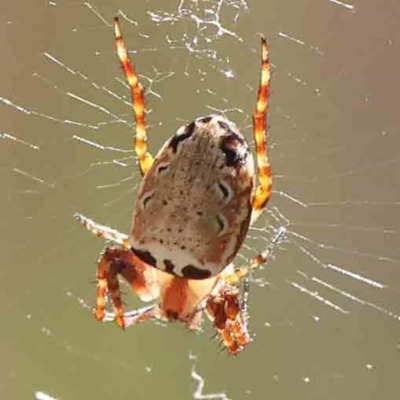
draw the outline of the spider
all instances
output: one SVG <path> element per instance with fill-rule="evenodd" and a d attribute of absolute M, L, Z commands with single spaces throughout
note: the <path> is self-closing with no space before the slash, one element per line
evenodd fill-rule
<path fill-rule="evenodd" d="M 118 17 L 114 21 L 115 42 L 120 63 L 130 88 L 136 128 L 134 146 L 142 178 L 128 236 L 110 228 L 99 224 L 79 213 L 75 218 L 94 234 L 114 243 L 103 251 L 97 265 L 97 299 L 94 313 L 97 320 L 102 321 L 112 318 L 122 328 L 152 319 L 181 321 L 190 329 L 199 329 L 204 311 L 217 331 L 221 341 L 229 353 L 237 355 L 249 342 L 247 297 L 248 273 L 267 260 L 269 248 L 257 256 L 247 265 L 235 267 L 232 263 L 246 236 L 250 225 L 257 219 L 270 197 L 272 181 L 270 164 L 267 156 L 266 125 L 270 76 L 270 67 L 266 39 L 261 37 L 261 78 L 253 120 L 258 182 L 257 188 L 253 157 L 245 140 L 235 124 L 222 115 L 203 116 L 183 126 L 168 140 L 154 158 L 147 150 L 146 115 L 143 89 L 126 50 Z M 123 309 L 118 277 L 122 276 L 142 301 L 158 300 L 152 305 L 126 314 Z M 106 296 L 110 297 L 113 313 L 106 312 Z M 240 296 L 238 285 L 243 278 L 245 285 L 244 295 Z"/>

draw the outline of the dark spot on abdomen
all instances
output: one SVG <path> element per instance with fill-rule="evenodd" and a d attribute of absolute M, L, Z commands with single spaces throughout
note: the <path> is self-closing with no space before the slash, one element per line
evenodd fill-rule
<path fill-rule="evenodd" d="M 182 269 L 182 274 L 184 278 L 198 280 L 206 279 L 211 277 L 211 271 L 201 269 L 192 265 L 188 265 L 183 268 Z"/>
<path fill-rule="evenodd" d="M 154 267 L 157 267 L 157 261 L 152 255 L 149 251 L 143 250 L 138 250 L 131 247 L 131 251 L 142 261 L 147 264 Z"/>
<path fill-rule="evenodd" d="M 216 217 L 217 222 L 219 227 L 219 234 L 226 231 L 226 219 L 221 216 L 222 215 L 217 214 Z"/>
<path fill-rule="evenodd" d="M 244 164 L 245 160 L 248 155 L 248 151 L 247 146 L 243 138 L 238 134 L 232 130 L 230 126 L 226 123 L 222 121 L 218 121 L 218 123 L 222 129 L 226 132 L 226 135 L 222 136 L 222 140 L 220 144 L 220 147 L 226 157 L 225 162 L 227 166 L 231 166 L 233 167 L 240 163 L 240 164 Z"/>
<path fill-rule="evenodd" d="M 175 266 L 171 260 L 164 260 L 165 270 L 167 272 L 175 275 L 174 268 L 175 270 Z"/>
<path fill-rule="evenodd" d="M 184 131 L 182 134 L 177 134 L 171 138 L 169 143 L 169 147 L 172 147 L 174 153 L 177 153 L 179 144 L 188 138 L 192 135 L 196 125 L 194 121 L 187 125 L 185 126 Z"/>
<path fill-rule="evenodd" d="M 200 123 L 205 124 L 209 123 L 212 120 L 213 116 L 208 116 L 200 118 L 197 121 Z"/>
<path fill-rule="evenodd" d="M 218 186 L 222 193 L 224 198 L 227 198 L 229 194 L 229 192 L 227 188 L 222 184 L 219 181 Z"/>

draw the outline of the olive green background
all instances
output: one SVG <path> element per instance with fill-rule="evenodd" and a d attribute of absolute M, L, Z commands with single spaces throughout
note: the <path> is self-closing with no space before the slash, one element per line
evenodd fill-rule
<path fill-rule="evenodd" d="M 205 380 L 205 393 L 226 392 L 231 399 L 397 399 L 400 387 L 400 302 L 399 95 L 400 39 L 398 2 L 366 0 L 347 4 L 331 1 L 126 1 L 46 1 L 4 2 L 0 16 L 0 36 L 2 45 L 0 91 L 1 240 L 0 299 L 2 322 L 0 332 L 0 398 L 17 400 L 30 399 L 40 390 L 58 399 L 191 399 L 195 384 L 190 375 L 193 365 Z M 251 119 L 259 76 L 259 33 L 269 38 L 273 68 L 269 139 L 274 176 L 274 193 L 269 206 L 256 225 L 236 263 L 241 264 L 267 246 L 275 227 L 286 226 L 289 231 L 267 266 L 252 276 L 250 311 L 253 343 L 236 358 L 221 351 L 208 323 L 201 334 L 190 333 L 183 326 L 149 323 L 122 331 L 112 324 L 98 324 L 90 314 L 95 299 L 95 262 L 104 243 L 90 235 L 71 218 L 78 211 L 127 233 L 139 178 L 132 152 L 132 118 L 128 93 L 115 55 L 111 22 L 118 9 L 127 17 L 121 17 L 126 42 L 147 92 L 150 147 L 154 153 L 185 121 L 220 110 L 237 123 L 251 142 Z M 141 305 L 126 289 L 128 306 Z"/>

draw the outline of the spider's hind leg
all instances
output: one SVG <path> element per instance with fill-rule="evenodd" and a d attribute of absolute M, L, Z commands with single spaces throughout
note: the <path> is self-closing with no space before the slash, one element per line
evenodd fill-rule
<path fill-rule="evenodd" d="M 149 169 L 153 162 L 153 157 L 147 150 L 147 139 L 145 118 L 146 116 L 143 88 L 133 67 L 126 48 L 122 35 L 121 27 L 118 18 L 115 16 L 114 23 L 114 30 L 116 47 L 121 66 L 124 73 L 131 92 L 131 100 L 136 126 L 136 132 L 134 140 L 134 147 L 139 163 L 140 170 L 143 176 Z"/>
<path fill-rule="evenodd" d="M 256 150 L 258 185 L 252 200 L 252 215 L 251 224 L 255 221 L 261 213 L 270 198 L 272 187 L 271 169 L 267 151 L 267 129 L 268 99 L 270 88 L 270 78 L 271 76 L 268 49 L 265 38 L 261 38 L 261 77 L 255 111 L 253 115 L 253 127 Z"/>

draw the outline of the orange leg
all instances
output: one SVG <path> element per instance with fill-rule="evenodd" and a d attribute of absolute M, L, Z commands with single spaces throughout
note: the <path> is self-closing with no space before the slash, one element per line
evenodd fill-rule
<path fill-rule="evenodd" d="M 153 158 L 147 150 L 147 139 L 145 119 L 146 115 L 145 108 L 145 103 L 142 85 L 139 82 L 138 77 L 133 67 L 123 40 L 119 19 L 115 16 L 114 23 L 114 29 L 117 52 L 120 62 L 131 91 L 131 98 L 134 115 L 136 126 L 136 132 L 134 140 L 134 147 L 139 163 L 140 170 L 143 175 L 147 173 L 153 162 Z"/>
<path fill-rule="evenodd" d="M 253 126 L 256 151 L 258 186 L 253 197 L 252 206 L 253 210 L 252 215 L 252 223 L 258 218 L 269 199 L 271 194 L 272 186 L 271 168 L 268 157 L 267 150 L 267 131 L 268 98 L 270 89 L 270 69 L 268 49 L 266 41 L 264 37 L 261 38 L 261 77 L 255 111 L 253 117 Z"/>
<path fill-rule="evenodd" d="M 103 321 L 106 316 L 106 297 L 108 293 L 112 303 L 114 319 L 119 327 L 125 328 L 126 324 L 120 290 L 119 286 L 118 275 L 121 275 L 130 285 L 133 291 L 137 293 L 142 298 L 148 299 L 156 297 L 157 293 L 153 293 L 151 285 L 147 284 L 146 273 L 149 268 L 138 262 L 138 259 L 134 256 L 130 250 L 119 248 L 113 248 L 107 247 L 103 253 L 98 263 L 97 270 L 97 291 L 95 313 L 96 320 Z"/>
<path fill-rule="evenodd" d="M 239 292 L 236 287 L 224 284 L 217 294 L 208 298 L 206 304 L 206 313 L 219 333 L 220 339 L 230 354 L 238 354 L 250 341 L 250 337 L 247 328 L 247 305 L 241 304 L 239 297 Z"/>
<path fill-rule="evenodd" d="M 271 254 L 274 249 L 282 240 L 286 233 L 286 228 L 280 227 L 266 249 L 262 252 L 252 259 L 252 261 L 247 265 L 236 267 L 233 270 L 228 268 L 224 270 L 221 276 L 221 279 L 228 284 L 231 285 L 237 284 L 241 279 L 245 277 L 254 269 L 265 263 L 271 255 Z"/>
<path fill-rule="evenodd" d="M 121 247 L 110 247 L 105 249 L 98 263 L 97 272 L 97 298 L 96 302 L 95 315 L 98 320 L 102 321 L 109 318 L 105 309 L 106 303 L 106 295 L 110 294 L 114 311 L 113 316 L 119 326 L 123 327 L 125 325 L 118 279 L 118 274 L 123 277 L 142 301 L 148 301 L 153 300 L 159 295 L 159 291 L 154 274 L 156 273 L 152 267 L 148 267 L 131 252 L 128 237 L 114 229 L 97 223 L 81 214 L 75 214 L 75 218 L 90 231 L 95 235 L 118 244 Z"/>
<path fill-rule="evenodd" d="M 286 228 L 280 227 L 277 231 L 268 247 L 261 253 L 252 259 L 251 264 L 235 268 L 231 265 L 226 268 L 220 276 L 220 282 L 221 286 L 216 294 L 208 298 L 206 304 L 206 313 L 216 328 L 224 345 L 230 354 L 238 354 L 251 340 L 248 330 L 248 322 L 249 318 L 248 309 L 249 282 L 248 275 L 253 269 L 258 267 L 267 261 L 276 245 L 280 243 L 286 233 Z M 239 291 L 236 285 L 243 280 L 244 284 L 244 291 L 242 300 L 240 300 Z"/>

